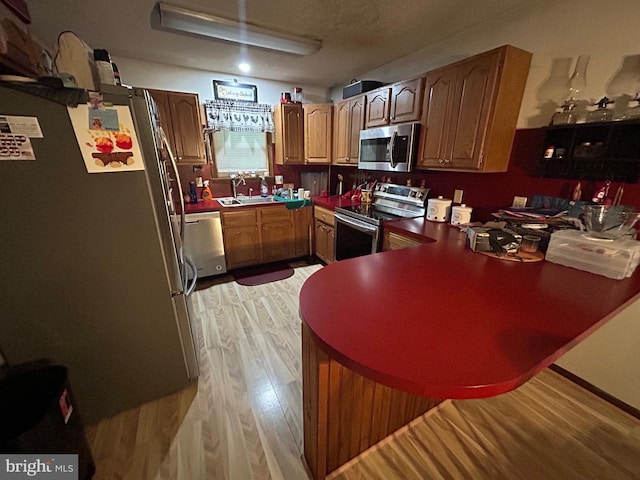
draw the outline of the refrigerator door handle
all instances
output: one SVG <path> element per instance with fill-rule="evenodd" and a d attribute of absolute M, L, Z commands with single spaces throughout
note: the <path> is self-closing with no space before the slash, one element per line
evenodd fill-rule
<path fill-rule="evenodd" d="M 181 245 L 185 244 L 184 243 L 184 235 L 185 213 L 185 208 L 184 197 L 176 161 L 164 131 L 161 126 L 159 129 L 163 146 L 166 148 L 173 169 L 176 177 L 176 183 L 178 188 L 180 203 L 180 215 L 179 236 L 181 241 Z"/>
<path fill-rule="evenodd" d="M 196 285 L 197 277 L 197 267 L 193 261 L 188 257 L 184 255 L 185 266 L 193 273 L 193 277 L 185 287 L 184 292 L 185 296 L 190 295 L 194 290 Z M 185 283 L 188 276 L 189 275 L 185 275 Z"/>

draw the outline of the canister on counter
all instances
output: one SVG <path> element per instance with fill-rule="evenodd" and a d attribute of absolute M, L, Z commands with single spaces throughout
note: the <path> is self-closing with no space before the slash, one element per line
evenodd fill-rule
<path fill-rule="evenodd" d="M 454 225 L 467 224 L 471 222 L 471 214 L 473 209 L 465 204 L 460 205 L 452 207 L 451 222 Z"/>
<path fill-rule="evenodd" d="M 427 220 L 438 222 L 445 222 L 448 220 L 451 208 L 452 200 L 450 199 L 444 199 L 441 195 L 436 198 L 428 199 L 428 204 L 426 216 Z"/>

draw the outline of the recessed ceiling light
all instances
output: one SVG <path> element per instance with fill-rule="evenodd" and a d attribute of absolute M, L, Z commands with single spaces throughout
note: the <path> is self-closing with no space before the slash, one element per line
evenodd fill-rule
<path fill-rule="evenodd" d="M 251 65 L 245 62 L 241 62 L 243 63 L 238 64 L 238 67 L 242 73 L 248 73 L 251 69 Z"/>

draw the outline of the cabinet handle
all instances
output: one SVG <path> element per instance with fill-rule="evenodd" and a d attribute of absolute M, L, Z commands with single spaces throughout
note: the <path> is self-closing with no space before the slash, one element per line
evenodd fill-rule
<path fill-rule="evenodd" d="M 444 163 L 442 158 L 439 158 L 438 161 L 440 164 Z"/>
<path fill-rule="evenodd" d="M 450 163 L 449 159 L 446 159 L 445 157 L 444 162 L 445 164 L 449 164 Z"/>

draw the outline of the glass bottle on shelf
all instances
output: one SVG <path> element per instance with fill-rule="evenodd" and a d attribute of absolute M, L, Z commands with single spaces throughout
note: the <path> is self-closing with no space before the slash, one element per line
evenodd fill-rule
<path fill-rule="evenodd" d="M 588 112 L 586 120 L 588 122 L 601 122 L 612 121 L 614 113 L 613 110 L 607 108 L 608 105 L 614 103 L 614 101 L 605 96 L 594 105 L 597 105 L 597 109 L 592 111 Z"/>
<path fill-rule="evenodd" d="M 636 94 L 636 97 L 630 102 L 634 102 L 637 103 L 633 106 L 628 108 L 623 119 L 628 120 L 636 119 L 640 119 L 640 94 Z"/>
<path fill-rule="evenodd" d="M 567 86 L 568 97 L 562 106 L 562 111 L 554 113 L 551 120 L 551 125 L 574 124 L 577 120 L 576 107 L 578 102 L 583 95 L 586 87 L 586 71 L 590 57 L 587 55 L 580 55 L 577 60 L 574 70 L 568 81 Z"/>

